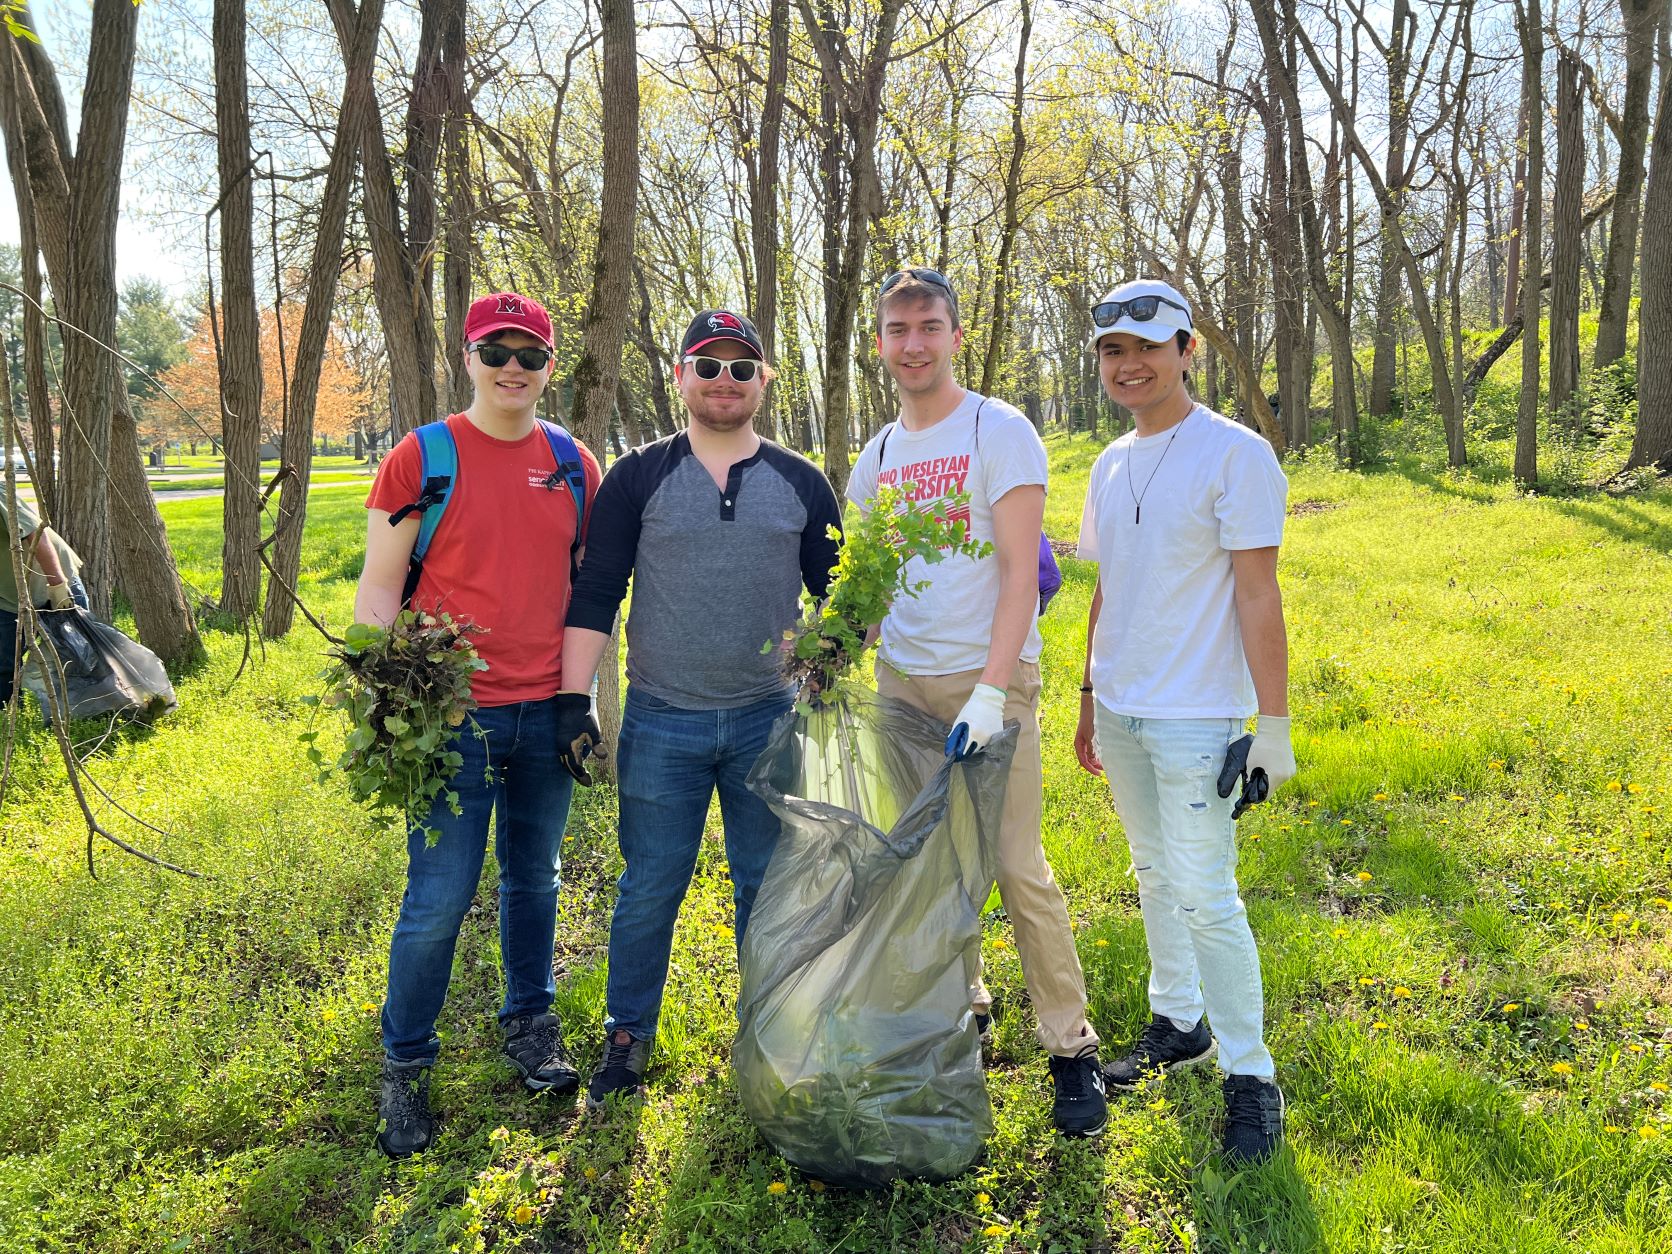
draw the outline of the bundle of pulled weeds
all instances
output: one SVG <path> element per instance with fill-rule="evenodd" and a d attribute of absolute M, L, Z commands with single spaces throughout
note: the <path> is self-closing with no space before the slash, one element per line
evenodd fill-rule
<path fill-rule="evenodd" d="M 410 826 L 423 823 L 438 795 L 458 814 L 458 795 L 448 787 L 463 759 L 449 742 L 477 706 L 470 693 L 474 674 L 486 668 L 470 638 L 484 629 L 448 616 L 403 610 L 387 628 L 358 623 L 348 628 L 324 676 L 327 691 L 315 703 L 343 710 L 351 721 L 340 756 L 331 764 L 317 745 L 317 729 L 302 735 L 323 783 L 334 770 L 343 772 L 352 796 L 377 808 L 399 812 Z M 426 833 L 432 842 L 439 833 L 430 827 Z"/>

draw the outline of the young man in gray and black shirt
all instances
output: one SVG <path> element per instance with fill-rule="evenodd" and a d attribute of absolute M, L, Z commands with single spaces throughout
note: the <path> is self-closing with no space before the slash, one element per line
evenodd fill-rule
<path fill-rule="evenodd" d="M 779 821 L 744 783 L 775 722 L 793 703 L 775 651 L 761 652 L 798 619 L 801 588 L 823 597 L 837 556 L 840 506 L 827 480 L 813 462 L 758 435 L 752 425 L 771 375 L 751 321 L 722 309 L 697 314 L 684 338 L 675 377 L 691 420 L 685 431 L 632 451 L 609 468 L 593 506 L 587 550 L 566 618 L 559 731 L 560 756 L 576 778 L 589 783 L 582 761 L 599 736 L 586 694 L 605 652 L 609 633 L 631 577 L 634 598 L 626 627 L 628 687 L 618 753 L 619 839 L 625 863 L 611 925 L 604 1054 L 588 1085 L 587 1105 L 640 1090 L 660 1012 L 676 916 L 693 874 L 710 801 L 718 788 L 734 896 L 738 946 L 779 832 Z"/>

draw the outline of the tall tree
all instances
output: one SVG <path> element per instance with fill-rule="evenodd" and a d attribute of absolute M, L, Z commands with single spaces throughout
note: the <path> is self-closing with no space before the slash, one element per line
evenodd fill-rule
<path fill-rule="evenodd" d="M 1639 344 L 1657 346 L 1672 343 L 1672 77 L 1664 63 L 1644 197 Z M 1628 464 L 1631 468 L 1653 466 L 1664 474 L 1672 474 L 1672 352 L 1640 352 L 1638 376 L 1638 420 Z"/>
<path fill-rule="evenodd" d="M 1556 158 L 1552 221 L 1552 281 L 1549 308 L 1549 407 L 1557 422 L 1576 423 L 1574 410 L 1579 382 L 1579 315 L 1584 169 L 1581 66 L 1575 53 L 1565 48 L 1558 55 L 1556 86 Z"/>
<path fill-rule="evenodd" d="M 1002 216 L 998 249 L 994 269 L 993 300 L 989 316 L 989 339 L 982 367 L 980 391 L 983 395 L 991 394 L 997 386 L 1008 335 L 1011 312 L 1012 253 L 1020 224 L 1023 170 L 1027 144 L 1024 110 L 1026 95 L 1028 52 L 1033 24 L 1032 0 L 1021 0 L 1019 36 L 1010 113 L 1010 142 L 1002 195 Z"/>
<path fill-rule="evenodd" d="M 1543 127 L 1544 107 L 1542 81 L 1544 45 L 1540 0 L 1529 0 L 1517 5 L 1518 24 L 1523 54 L 1522 103 L 1526 120 L 1526 172 L 1521 249 L 1520 316 L 1522 324 L 1522 370 L 1513 471 L 1518 482 L 1529 489 L 1537 486 L 1537 439 L 1539 422 L 1541 373 L 1540 336 L 1541 285 L 1537 280 L 1542 247 L 1542 181 L 1544 165 Z"/>
<path fill-rule="evenodd" d="M 290 404 L 282 436 L 282 463 L 290 471 L 282 484 L 272 563 L 276 578 L 270 580 L 263 618 L 263 634 L 276 639 L 289 631 L 294 615 L 293 592 L 299 575 L 302 537 L 310 479 L 316 407 L 340 268 L 340 255 L 364 117 L 370 106 L 371 73 L 384 0 L 363 0 L 349 48 L 343 95 L 317 216 L 304 313 L 296 352 Z"/>
<path fill-rule="evenodd" d="M 839 493 L 845 487 L 850 468 L 852 368 L 851 332 L 864 294 L 862 279 L 871 226 L 883 210 L 876 155 L 883 92 L 903 0 L 877 0 L 867 6 L 862 31 L 839 22 L 833 4 L 824 2 L 816 14 L 810 0 L 796 0 L 816 54 L 823 83 L 824 160 L 821 193 L 828 197 L 839 196 L 838 181 L 846 183 L 844 222 L 827 221 L 825 236 L 825 368 L 823 382 L 826 473 Z"/>
<path fill-rule="evenodd" d="M 1668 0 L 1619 0 L 1626 36 L 1626 86 L 1622 110 L 1615 197 L 1609 229 L 1600 312 L 1593 361 L 1598 368 L 1621 358 L 1626 347 L 1644 173 L 1644 156 L 1649 131 L 1655 37 L 1668 15 Z"/>
<path fill-rule="evenodd" d="M 751 219 L 751 245 L 755 276 L 754 306 L 751 312 L 768 362 L 775 360 L 777 335 L 780 237 L 779 218 L 781 145 L 789 63 L 789 0 L 769 0 L 767 15 L 768 58 L 764 85 L 758 148 L 750 149 L 748 166 Z M 768 388 L 766 405 L 774 405 L 773 389 Z"/>
<path fill-rule="evenodd" d="M 1389 36 L 1384 42 L 1371 23 L 1361 23 L 1385 64 L 1387 99 L 1387 124 L 1385 182 L 1391 194 L 1402 202 L 1410 172 L 1406 157 L 1410 134 L 1411 84 L 1407 82 L 1418 25 L 1409 0 L 1392 0 Z M 1369 404 L 1371 413 L 1384 416 L 1393 412 L 1398 347 L 1395 324 L 1401 293 L 1401 263 L 1396 242 L 1385 224 L 1380 235 Z"/>
<path fill-rule="evenodd" d="M 222 279 L 221 424 L 224 459 L 222 581 L 220 608 L 240 622 L 256 613 L 261 571 L 256 549 L 260 541 L 260 419 L 262 380 L 259 313 L 256 297 L 252 238 L 254 169 L 251 145 L 245 41 L 247 24 L 245 0 L 214 0 L 212 27 L 215 83 L 220 265 Z"/>
<path fill-rule="evenodd" d="M 127 409 L 125 383 L 110 352 L 116 323 L 115 245 L 122 155 L 125 142 L 137 20 L 131 0 L 95 0 L 77 139 L 72 149 L 64 99 L 50 60 L 38 45 L 18 38 L 0 40 L 0 77 L 7 107 L 0 110 L 9 152 L 16 145 L 27 173 L 26 188 L 63 331 L 65 432 L 58 496 L 58 524 L 83 559 L 82 575 L 96 613 L 109 614 L 113 579 L 112 514 L 123 546 L 121 576 L 144 643 L 166 661 L 187 661 L 202 649 L 155 503 L 144 481 L 136 432 Z"/>

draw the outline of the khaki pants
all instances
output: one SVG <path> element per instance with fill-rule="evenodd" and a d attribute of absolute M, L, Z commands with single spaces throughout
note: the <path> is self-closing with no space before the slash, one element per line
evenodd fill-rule
<path fill-rule="evenodd" d="M 1042 771 L 1038 707 L 1041 685 L 1038 665 L 1019 661 L 1005 700 L 1004 717 L 1020 723 L 1020 735 L 1010 771 L 1000 831 L 997 880 L 1004 905 L 1011 920 L 1027 986 L 1037 1014 L 1037 1035 L 1043 1047 L 1053 1055 L 1073 1056 L 1099 1042 L 1085 1015 L 1087 992 L 1064 901 L 1041 847 Z M 904 675 L 879 660 L 876 670 L 879 695 L 906 703 L 948 724 L 954 720 L 981 677 L 977 670 L 945 675 Z M 972 1001 L 977 1012 L 987 1013 L 992 997 L 981 983 Z"/>

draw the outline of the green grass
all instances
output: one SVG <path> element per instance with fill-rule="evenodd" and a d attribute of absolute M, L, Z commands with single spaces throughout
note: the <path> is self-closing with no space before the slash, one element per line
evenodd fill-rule
<path fill-rule="evenodd" d="M 204 475 L 200 477 L 185 477 L 173 479 L 153 477 L 149 485 L 154 493 L 181 491 L 218 491 L 224 487 L 225 481 L 222 475 Z M 315 472 L 310 475 L 310 487 L 331 486 L 354 483 L 369 486 L 372 480 L 372 473 L 363 468 L 358 470 L 349 470 Z"/>
<path fill-rule="evenodd" d="M 0 828 L 0 1250 L 615 1250 L 1648 1251 L 1672 1249 L 1672 1095 L 1672 931 L 1672 726 L 1667 586 L 1672 490 L 1551 500 L 1521 498 L 1499 476 L 1438 471 L 1429 452 L 1375 475 L 1294 466 L 1284 565 L 1300 776 L 1241 824 L 1241 877 L 1264 962 L 1271 1042 L 1290 1100 L 1290 1151 L 1270 1166 L 1228 1177 L 1214 1159 L 1219 1091 L 1212 1075 L 1182 1076 L 1115 1105 L 1106 1136 L 1071 1144 L 1049 1132 L 1047 1084 L 1008 923 L 990 923 L 985 954 L 998 1008 L 996 1060 L 988 1073 L 998 1126 L 985 1163 L 956 1182 L 863 1194 L 817 1190 L 763 1144 L 740 1111 L 726 1070 L 733 998 L 729 895 L 718 843 L 708 844 L 682 918 L 648 1104 L 600 1122 L 523 1094 L 496 1056 L 497 963 L 491 870 L 459 946 L 434 1097 L 446 1123 L 430 1156 L 391 1166 L 371 1149 L 383 964 L 404 874 L 399 836 L 313 779 L 295 735 L 308 724 L 322 644 L 303 627 L 234 678 L 243 638 L 212 634 L 208 665 L 180 681 L 181 710 L 151 733 L 125 733 L 98 749 L 92 768 L 112 794 L 170 835 L 111 819 L 122 833 L 205 874 L 183 881 L 101 849 L 97 882 L 84 872 L 79 822 L 43 733 L 25 730 Z M 1145 1021 L 1145 952 L 1125 846 L 1102 785 L 1075 767 L 1070 746 L 1091 567 L 1069 559 L 1064 590 L 1046 620 L 1046 847 L 1071 904 L 1097 1027 L 1113 1050 Z M 560 1007 L 584 1067 L 597 1056 L 606 927 L 616 872 L 610 793 L 580 793 L 566 850 L 559 936 Z M 364 536 L 358 496 L 339 491 L 311 501 L 302 593 L 336 625 L 346 622 Z M 219 501 L 163 504 L 187 581 L 210 595 L 218 587 Z M 1094 443 L 1053 438 L 1049 532 L 1073 536 Z"/>

